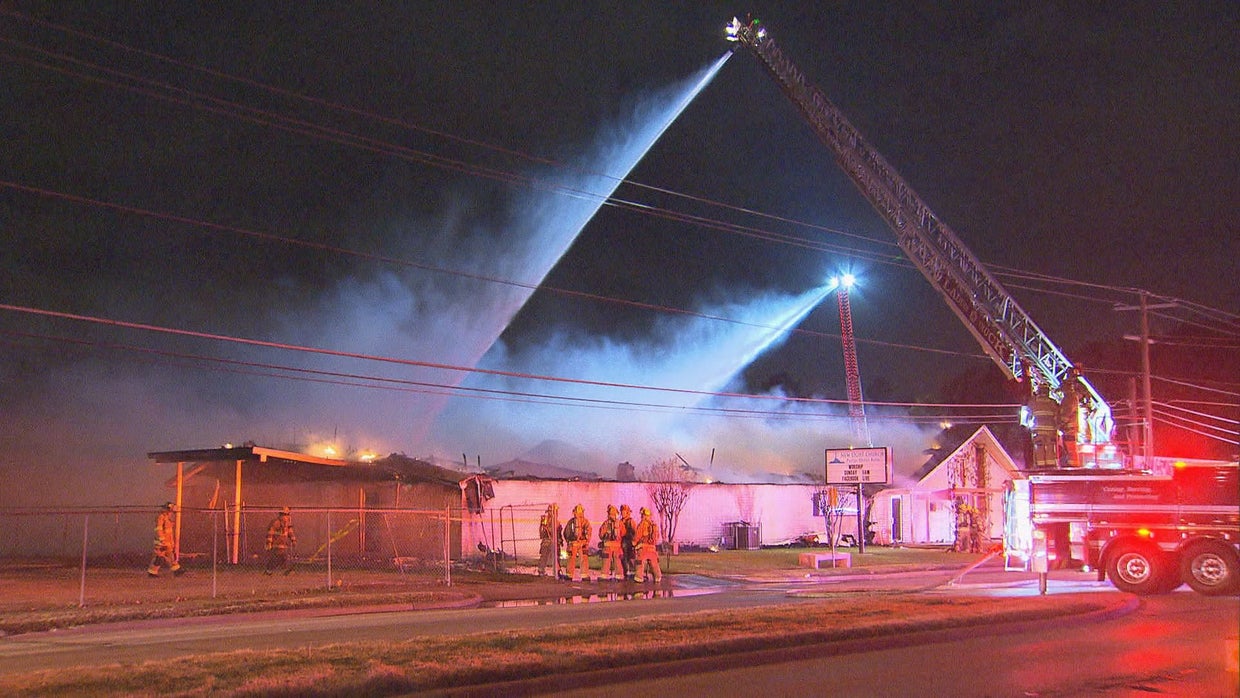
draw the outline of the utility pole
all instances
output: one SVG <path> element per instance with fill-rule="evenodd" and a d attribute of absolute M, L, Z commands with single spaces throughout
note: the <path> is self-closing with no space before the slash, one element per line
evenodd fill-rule
<path fill-rule="evenodd" d="M 1139 304 L 1135 306 L 1116 305 L 1114 309 L 1118 311 L 1136 310 L 1140 312 L 1140 337 L 1125 335 L 1125 339 L 1139 341 L 1141 346 L 1141 364 L 1143 397 L 1143 445 L 1143 468 L 1148 469 L 1153 466 L 1154 450 L 1150 350 L 1151 341 L 1150 337 L 1148 313 L 1154 309 L 1164 309 L 1177 307 L 1175 303 L 1164 303 L 1149 305 L 1147 292 L 1142 289 L 1139 293 Z"/>

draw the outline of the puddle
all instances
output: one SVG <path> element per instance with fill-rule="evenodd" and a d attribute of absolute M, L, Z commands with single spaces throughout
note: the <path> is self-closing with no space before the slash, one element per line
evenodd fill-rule
<path fill-rule="evenodd" d="M 507 608 L 552 605 L 561 605 L 599 603 L 663 598 L 686 597 L 716 593 L 721 588 L 698 588 L 694 589 L 656 589 L 641 591 L 567 595 L 555 598 L 510 600 L 504 601 L 483 602 L 477 607 L 488 608 Z"/>

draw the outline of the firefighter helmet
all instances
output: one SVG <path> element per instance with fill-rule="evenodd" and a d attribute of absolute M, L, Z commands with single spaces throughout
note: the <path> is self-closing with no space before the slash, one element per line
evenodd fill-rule
<path fill-rule="evenodd" d="M 279 513 L 286 516 L 291 515 L 291 511 L 289 507 L 285 506 L 286 507 L 283 507 Z"/>
<path fill-rule="evenodd" d="M 640 515 L 644 517 L 648 516 L 651 514 L 650 510 L 646 507 L 641 507 L 640 510 Z"/>
<path fill-rule="evenodd" d="M 176 511 L 176 506 L 173 502 L 169 501 L 162 506 L 163 510 L 168 511 Z"/>
<path fill-rule="evenodd" d="M 606 510 L 609 516 L 618 513 L 617 508 L 613 505 L 609 504 Z"/>
<path fill-rule="evenodd" d="M 580 503 L 574 507 L 573 511 L 574 515 L 584 515 L 584 508 Z"/>
<path fill-rule="evenodd" d="M 630 506 L 626 504 L 622 504 L 620 508 L 621 513 L 627 515 L 631 515 L 631 510 Z"/>

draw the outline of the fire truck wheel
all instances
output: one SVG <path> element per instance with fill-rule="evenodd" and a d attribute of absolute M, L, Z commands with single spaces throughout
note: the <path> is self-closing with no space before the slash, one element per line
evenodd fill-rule
<path fill-rule="evenodd" d="M 1233 594 L 1240 590 L 1240 562 L 1234 549 L 1222 542 L 1206 542 L 1194 546 L 1186 550 L 1182 558 L 1181 570 L 1182 576 L 1192 589 L 1202 594 L 1211 596 Z"/>
<path fill-rule="evenodd" d="M 1114 585 L 1122 591 L 1142 595 L 1165 593 L 1170 590 L 1167 580 L 1167 574 L 1175 574 L 1162 552 L 1152 545 L 1131 542 L 1120 544 L 1108 557 L 1108 575 Z"/>

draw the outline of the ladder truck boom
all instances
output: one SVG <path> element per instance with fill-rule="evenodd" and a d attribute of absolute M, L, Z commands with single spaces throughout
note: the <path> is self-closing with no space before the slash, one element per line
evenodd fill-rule
<path fill-rule="evenodd" d="M 804 74 L 782 53 L 759 20 L 741 21 L 735 18 L 726 26 L 727 39 L 749 50 L 764 66 L 863 195 L 893 231 L 902 250 L 944 299 L 986 352 L 1010 379 L 1026 379 L 1025 370 L 1032 371 L 1055 392 L 1074 375 L 1073 365 L 985 267 L 873 146 L 869 144 L 834 104 L 805 78 Z M 1093 444 L 1110 444 L 1112 424 L 1107 403 L 1083 377 L 1076 378 L 1092 400 L 1100 424 L 1106 424 L 1105 433 L 1093 433 Z"/>

